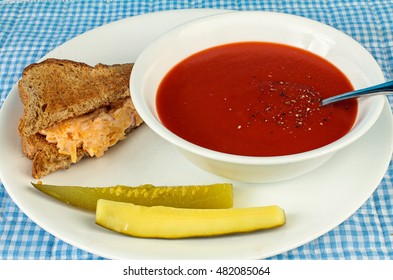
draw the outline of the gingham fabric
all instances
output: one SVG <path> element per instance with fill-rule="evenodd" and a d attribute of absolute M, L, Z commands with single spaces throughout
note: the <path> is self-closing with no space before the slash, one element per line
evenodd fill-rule
<path fill-rule="evenodd" d="M 333 1 L 303 0 L 284 1 L 274 0 L 259 1 L 253 0 L 160 0 L 58 1 L 8 1 L 0 2 L 0 106 L 12 87 L 20 77 L 24 66 L 36 61 L 48 52 L 71 38 L 96 27 L 113 21 L 141 14 L 173 9 L 198 8 L 218 8 L 238 10 L 252 10 L 275 11 L 299 15 L 314 19 L 332 26 L 352 36 L 370 51 L 383 69 L 386 79 L 392 79 L 393 53 L 393 0 L 337 0 Z M 383 180 L 375 192 L 362 207 L 341 225 L 313 241 L 298 248 L 270 258 L 271 259 L 393 259 L 393 167 L 392 162 Z M 0 259 L 102 259 L 100 257 L 71 246 L 48 233 L 32 222 L 14 203 L 0 184 Z M 389 97 L 391 104 L 393 99 Z"/>

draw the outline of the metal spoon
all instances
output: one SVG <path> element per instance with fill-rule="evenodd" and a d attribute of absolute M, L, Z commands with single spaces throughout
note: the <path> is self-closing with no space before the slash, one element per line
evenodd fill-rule
<path fill-rule="evenodd" d="M 363 96 L 367 96 L 385 94 L 389 94 L 393 93 L 393 81 L 388 82 L 373 86 L 357 90 L 334 96 L 329 98 L 324 99 L 321 101 L 321 105 L 323 106 L 331 103 L 340 101 L 348 99 L 355 98 Z"/>

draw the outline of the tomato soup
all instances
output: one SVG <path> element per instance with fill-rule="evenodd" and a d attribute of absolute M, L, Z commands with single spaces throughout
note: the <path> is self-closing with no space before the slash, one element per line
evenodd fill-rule
<path fill-rule="evenodd" d="M 357 112 L 357 100 L 349 100 L 321 107 L 320 103 L 321 99 L 353 90 L 352 85 L 344 74 L 328 61 L 305 50 L 280 44 L 257 42 L 245 42 L 218 46 L 197 53 L 187 58 L 172 68 L 159 85 L 156 100 L 158 115 L 163 124 L 170 130 L 185 140 L 215 151 L 247 156 L 276 156 L 293 154 L 312 150 L 328 144 L 340 138 L 350 130 L 355 120 Z"/>

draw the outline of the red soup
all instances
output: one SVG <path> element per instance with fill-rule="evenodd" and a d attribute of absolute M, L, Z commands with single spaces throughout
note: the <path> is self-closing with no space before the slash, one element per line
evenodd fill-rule
<path fill-rule="evenodd" d="M 223 45 L 204 50 L 189 57 L 178 64 L 165 76 L 158 89 L 156 102 L 159 118 L 169 130 L 186 140 L 209 149 L 232 154 L 251 156 L 274 156 L 294 154 L 315 149 L 333 142 L 347 133 L 353 125 L 357 112 L 357 100 L 351 100 L 321 107 L 320 99 L 353 90 L 352 85 L 344 74 L 328 61 L 307 51 L 293 47 L 272 43 L 246 42 Z"/>

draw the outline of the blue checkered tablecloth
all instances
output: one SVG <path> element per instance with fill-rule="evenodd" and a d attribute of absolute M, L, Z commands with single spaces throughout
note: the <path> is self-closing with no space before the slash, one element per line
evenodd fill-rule
<path fill-rule="evenodd" d="M 140 0 L 76 1 L 72 0 L 60 1 L 22 1 L 0 1 L 0 107 L 12 87 L 20 77 L 25 66 L 39 59 L 48 52 L 66 41 L 86 31 L 113 21 L 141 14 L 174 9 L 197 8 L 218 8 L 238 10 L 252 10 L 275 11 L 300 15 L 320 21 L 345 32 L 354 38 L 370 51 L 383 69 L 386 79 L 392 79 L 393 53 L 393 0 L 336 0 L 332 1 L 304 0 L 267 0 L 263 1 L 251 0 Z M 388 170 L 378 188 L 362 207 L 341 225 L 313 241 L 300 247 L 273 257 L 270 259 L 393 259 L 393 166 L 392 161 Z M 0 259 L 100 259 L 102 258 L 74 247 L 51 235 L 31 221 L 14 203 L 5 191 L 4 186 L 0 183 Z M 389 97 L 391 105 L 393 99 Z"/>

